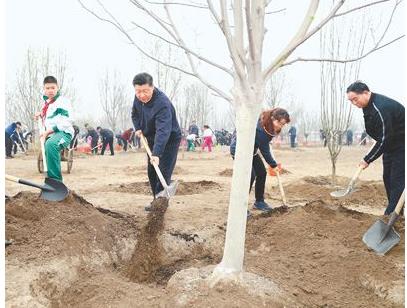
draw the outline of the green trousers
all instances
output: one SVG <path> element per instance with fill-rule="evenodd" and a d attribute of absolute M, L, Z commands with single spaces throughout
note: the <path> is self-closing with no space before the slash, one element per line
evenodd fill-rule
<path fill-rule="evenodd" d="M 67 148 L 70 144 L 72 137 L 69 133 L 61 132 L 56 132 L 50 135 L 50 137 L 46 140 L 45 145 L 45 150 L 47 163 L 48 173 L 48 177 L 62 181 L 61 166 L 61 160 L 60 153 L 62 149 Z"/>

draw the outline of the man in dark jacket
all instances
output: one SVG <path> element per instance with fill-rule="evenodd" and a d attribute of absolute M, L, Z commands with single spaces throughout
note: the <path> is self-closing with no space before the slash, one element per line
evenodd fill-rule
<path fill-rule="evenodd" d="M 19 133 L 19 131 L 21 128 L 21 123 L 19 122 L 12 122 L 5 130 L 5 142 L 6 154 L 6 158 L 13 158 L 12 154 L 13 144 L 12 135 L 16 133 Z"/>
<path fill-rule="evenodd" d="M 88 124 L 86 122 L 85 127 L 87 129 L 87 133 L 85 137 L 86 140 L 90 135 L 91 139 L 91 144 L 92 154 L 97 154 L 98 152 L 98 147 L 97 147 L 99 139 L 99 136 L 96 130 Z"/>
<path fill-rule="evenodd" d="M 113 142 L 114 136 L 113 131 L 112 131 L 108 129 L 103 129 L 99 126 L 98 128 L 97 126 L 97 130 L 102 139 L 102 144 L 101 155 L 104 155 L 105 150 L 107 145 L 109 145 L 109 147 L 112 157 L 114 154 Z"/>
<path fill-rule="evenodd" d="M 135 97 L 132 109 L 132 119 L 135 131 L 137 137 L 145 136 L 152 151 L 152 158 L 148 160 L 148 176 L 154 199 L 159 192 L 164 191 L 160 182 L 152 164 L 157 164 L 162 173 L 167 184 L 170 184 L 172 175 L 176 162 L 178 150 L 181 139 L 181 131 L 176 116 L 175 109 L 168 97 L 160 90 L 153 85 L 153 79 L 148 73 L 140 73 L 133 78 L 133 85 L 135 89 Z M 148 212 L 152 207 L 148 206 L 145 208 Z"/>
<path fill-rule="evenodd" d="M 388 205 L 385 211 L 385 216 L 393 212 L 405 186 L 405 107 L 396 101 L 383 95 L 371 92 L 366 84 L 358 81 L 347 87 L 347 95 L 352 104 L 363 110 L 366 133 L 377 142 L 362 160 L 359 165 L 365 169 L 375 160 L 383 154 L 383 178 L 388 200 Z"/>

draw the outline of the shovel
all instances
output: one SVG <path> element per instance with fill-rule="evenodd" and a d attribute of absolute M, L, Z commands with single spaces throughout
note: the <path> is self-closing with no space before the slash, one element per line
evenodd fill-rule
<path fill-rule="evenodd" d="M 55 179 L 49 178 L 44 179 L 46 184 L 42 185 L 35 183 L 6 174 L 5 176 L 6 180 L 29 186 L 34 187 L 41 189 L 40 197 L 45 200 L 52 201 L 61 201 L 65 199 L 68 194 L 68 190 L 66 186 L 61 182 Z"/>
<path fill-rule="evenodd" d="M 381 220 L 377 220 L 366 232 L 363 237 L 363 241 L 369 248 L 373 250 L 379 255 L 384 255 L 392 248 L 399 243 L 400 239 L 400 235 L 394 230 L 393 226 L 398 218 L 405 201 L 405 196 L 404 191 L 401 196 L 394 211 L 391 214 L 389 220 L 387 224 Z"/>
<path fill-rule="evenodd" d="M 276 174 L 279 187 L 282 200 L 283 204 L 283 206 L 285 206 L 286 208 L 287 204 L 285 194 L 282 184 L 280 176 L 280 172 L 279 172 L 278 168 L 275 168 L 274 170 Z"/>
<path fill-rule="evenodd" d="M 354 187 L 353 187 L 355 183 L 363 169 L 360 165 L 352 178 L 347 188 L 345 189 L 340 190 L 332 192 L 330 194 L 332 197 L 339 198 L 343 197 L 352 193 L 355 191 Z"/>
<path fill-rule="evenodd" d="M 157 174 L 166 194 L 168 198 L 168 199 L 173 196 L 175 195 L 178 184 L 178 181 L 174 181 L 169 185 L 168 186 L 157 164 L 153 163 L 153 166 Z M 141 134 L 140 138 L 143 144 L 143 145 L 147 152 L 150 159 L 153 157 L 151 150 L 143 134 Z"/>

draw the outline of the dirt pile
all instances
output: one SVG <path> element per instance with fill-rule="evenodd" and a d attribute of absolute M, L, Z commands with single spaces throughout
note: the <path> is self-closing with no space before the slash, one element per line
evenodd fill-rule
<path fill-rule="evenodd" d="M 233 169 L 224 169 L 224 170 L 218 173 L 221 176 L 231 177 L 233 174 Z"/>
<path fill-rule="evenodd" d="M 72 191 L 63 202 L 49 202 L 41 199 L 38 194 L 27 192 L 22 192 L 7 200 L 5 212 L 6 224 L 6 238 L 13 239 L 14 243 L 6 251 L 6 257 L 40 261 L 56 256 L 69 256 L 86 254 L 93 250 L 99 249 L 105 251 L 109 251 L 124 239 L 135 238 L 138 227 L 134 218 L 126 214 L 113 212 L 95 207 Z"/>
<path fill-rule="evenodd" d="M 164 215 L 168 207 L 168 199 L 164 198 L 158 198 L 153 201 L 151 205 L 151 210 L 147 217 L 147 223 L 140 233 L 134 252 L 128 266 L 127 273 L 131 280 L 140 282 L 151 281 L 152 279 L 152 274 L 161 266 L 161 254 L 163 253 L 163 249 L 159 243 L 158 238 L 164 227 Z"/>
<path fill-rule="evenodd" d="M 176 195 L 186 195 L 199 194 L 209 190 L 221 190 L 221 185 L 215 182 L 211 181 L 206 181 L 188 182 L 180 180 L 177 188 Z M 146 181 L 147 182 L 139 182 L 129 183 L 117 185 L 109 185 L 105 190 L 109 191 L 113 191 L 130 193 L 148 195 L 152 195 L 150 184 Z"/>
<path fill-rule="evenodd" d="M 355 185 L 356 190 L 347 196 L 340 198 L 334 198 L 329 194 L 334 191 L 346 188 L 349 183 L 350 179 L 345 177 L 337 177 L 337 185 L 333 186 L 331 183 L 331 178 L 328 176 L 322 176 L 320 177 L 304 177 L 297 181 L 288 184 L 284 184 L 284 188 L 288 202 L 290 203 L 300 202 L 321 201 L 332 204 L 345 206 L 349 206 L 355 208 L 361 206 L 384 209 L 386 207 L 387 203 L 386 195 L 383 183 L 376 181 L 361 181 Z M 271 191 L 271 195 L 278 199 L 279 197 L 279 192 L 278 187 L 273 187 Z"/>
<path fill-rule="evenodd" d="M 401 242 L 388 253 L 385 259 L 379 257 L 367 249 L 361 239 L 363 235 L 377 218 L 373 216 L 353 211 L 321 201 L 314 201 L 302 207 L 291 208 L 286 212 L 273 212 L 267 215 L 256 216 L 248 222 L 246 247 L 247 251 L 245 262 L 247 270 L 269 278 L 276 282 L 284 290 L 295 298 L 299 306 L 314 307 L 402 307 L 404 303 L 404 248 L 405 244 L 404 235 L 404 221 L 397 222 L 396 229 L 401 235 Z"/>

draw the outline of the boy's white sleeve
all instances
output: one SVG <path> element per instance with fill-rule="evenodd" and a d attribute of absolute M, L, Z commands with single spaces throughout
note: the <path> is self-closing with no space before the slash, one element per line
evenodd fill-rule
<path fill-rule="evenodd" d="M 72 121 L 73 123 L 72 116 L 73 111 L 72 108 L 70 100 L 64 99 L 58 107 L 56 113 L 56 117 L 55 121 L 56 125 L 56 130 L 55 129 L 55 127 L 53 127 L 54 131 L 62 131 L 65 132 L 72 134 L 73 132 Z"/>

